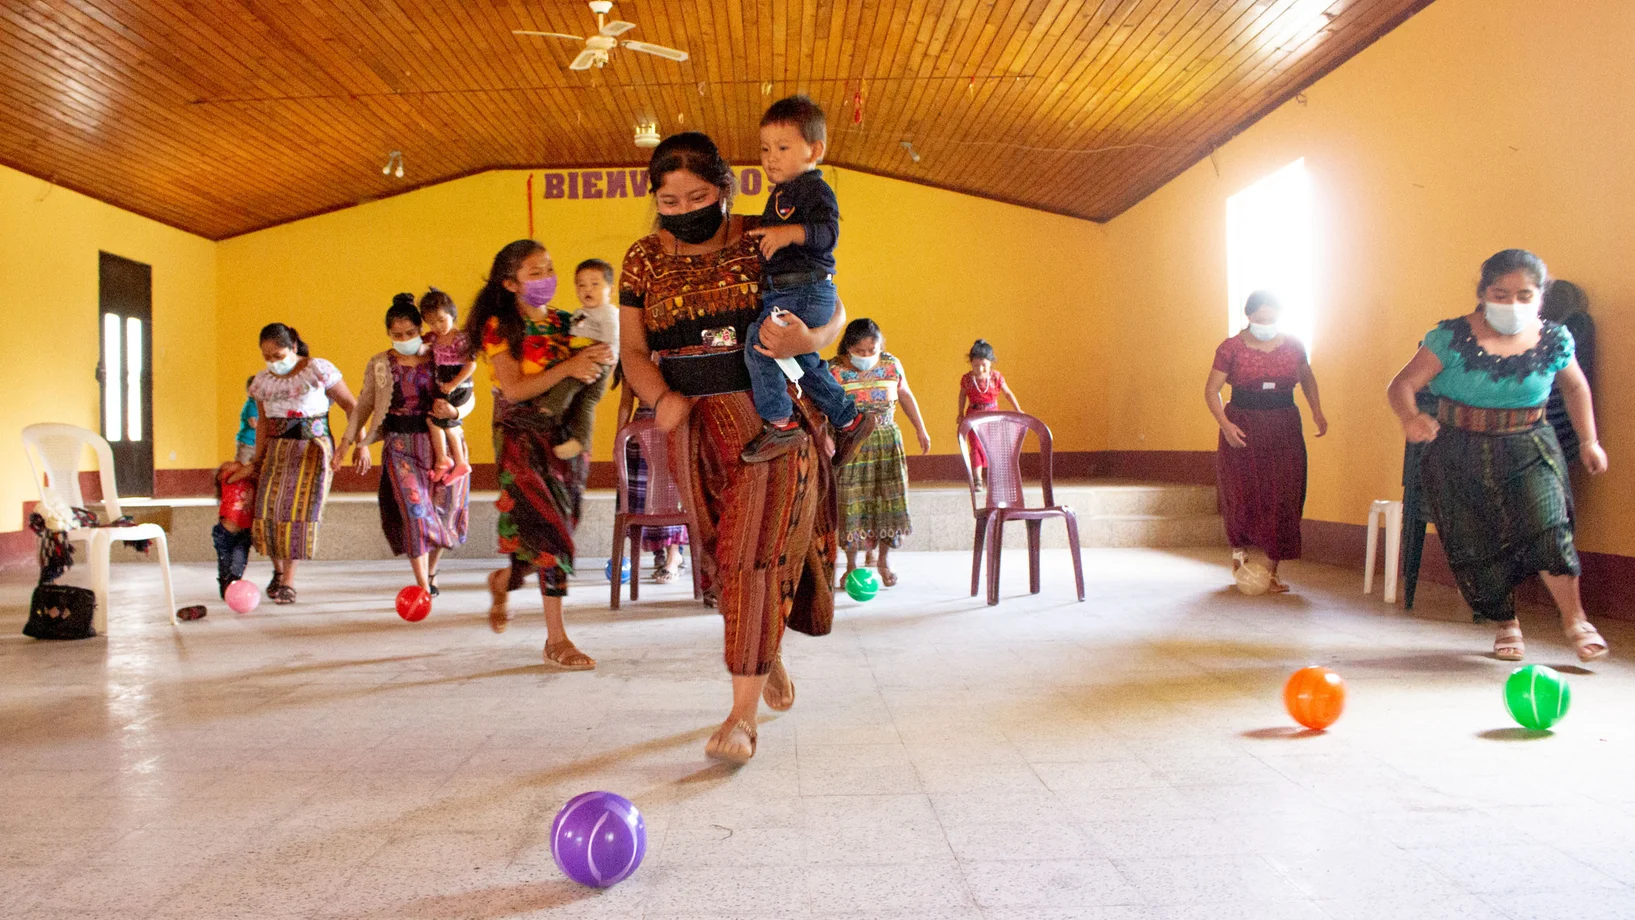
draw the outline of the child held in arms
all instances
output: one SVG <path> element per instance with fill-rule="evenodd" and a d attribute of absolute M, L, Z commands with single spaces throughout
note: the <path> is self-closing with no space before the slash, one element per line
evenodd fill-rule
<path fill-rule="evenodd" d="M 431 334 L 427 337 L 432 349 L 436 379 L 444 400 L 457 410 L 473 399 L 475 362 L 465 334 L 457 328 L 458 309 L 450 295 L 432 286 L 419 300 L 418 308 Z M 434 453 L 434 481 L 456 481 L 472 472 L 460 418 L 441 418 L 429 416 L 427 422 Z"/>
<path fill-rule="evenodd" d="M 600 259 L 587 259 L 577 266 L 575 272 L 575 292 L 581 306 L 570 321 L 571 338 L 570 345 L 575 351 L 599 343 L 609 344 L 617 356 L 619 345 L 619 321 L 617 308 L 612 301 L 614 270 L 610 263 Z M 571 377 L 561 380 L 540 398 L 541 409 L 560 420 L 569 437 L 552 450 L 561 459 L 571 459 L 586 451 L 591 441 L 596 407 L 609 388 L 613 367 L 605 367 L 597 381 L 587 384 Z"/>
<path fill-rule="evenodd" d="M 745 447 L 741 459 L 750 463 L 769 461 L 800 445 L 807 437 L 795 421 L 786 379 L 795 381 L 827 417 L 835 430 L 835 465 L 843 465 L 875 425 L 872 416 L 858 413 L 853 401 L 830 375 L 825 361 L 814 352 L 787 359 L 773 359 L 757 352 L 763 322 L 785 323 L 780 316 L 793 313 L 810 328 L 830 322 L 838 300 L 833 278 L 839 217 L 837 199 L 817 167 L 826 150 L 826 122 L 823 110 L 803 94 L 777 101 L 766 111 L 760 125 L 761 161 L 769 181 L 774 182 L 759 227 L 746 233 L 759 238 L 763 258 L 762 309 L 757 321 L 749 327 L 745 359 L 750 375 L 755 406 L 764 423 L 762 432 Z"/>

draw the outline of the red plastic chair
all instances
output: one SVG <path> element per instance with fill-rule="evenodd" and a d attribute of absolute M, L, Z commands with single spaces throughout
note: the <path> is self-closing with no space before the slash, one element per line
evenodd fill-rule
<path fill-rule="evenodd" d="M 1004 524 L 1014 521 L 1025 521 L 1028 531 L 1031 594 L 1040 593 L 1040 549 L 1043 519 L 1061 516 L 1066 526 L 1074 568 L 1078 601 L 1086 599 L 1076 513 L 1071 508 L 1054 503 L 1052 437 L 1048 426 L 1038 418 L 1018 411 L 976 412 L 960 420 L 957 437 L 968 475 L 975 518 L 971 594 L 976 597 L 980 582 L 982 557 L 985 546 L 988 553 L 988 605 L 999 604 L 999 581 Z M 1025 503 L 1020 459 L 1024 440 L 1030 431 L 1037 437 L 1040 450 L 1041 480 L 1044 506 L 1029 508 Z M 967 435 L 974 435 L 987 457 L 987 481 L 985 489 L 978 484 Z"/>
<path fill-rule="evenodd" d="M 613 533 L 612 572 L 617 573 L 622 570 L 625 558 L 625 545 L 628 540 L 631 565 L 629 582 L 630 600 L 638 600 L 641 565 L 640 539 L 643 528 L 687 525 L 692 557 L 690 566 L 695 599 L 702 599 L 701 569 L 696 527 L 692 527 L 683 497 L 683 490 L 672 474 L 668 461 L 668 434 L 659 430 L 652 419 L 641 419 L 629 423 L 617 433 L 613 449 L 618 483 Z M 641 513 L 632 512 L 631 486 L 626 458 L 629 444 L 634 439 L 648 471 L 645 507 Z M 620 578 L 611 579 L 611 608 L 620 608 Z"/>

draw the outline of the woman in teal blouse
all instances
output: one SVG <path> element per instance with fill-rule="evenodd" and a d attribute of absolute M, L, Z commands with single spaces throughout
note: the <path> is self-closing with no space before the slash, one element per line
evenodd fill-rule
<path fill-rule="evenodd" d="M 1512 249 L 1497 253 L 1483 264 L 1477 293 L 1481 302 L 1474 312 L 1442 322 L 1425 336 L 1421 348 L 1391 383 L 1387 394 L 1410 442 L 1431 442 L 1421 461 L 1422 491 L 1463 597 L 1480 619 L 1499 623 L 1493 652 L 1502 660 L 1521 660 L 1525 650 L 1514 606 L 1513 589 L 1537 572 L 1558 605 L 1566 635 L 1584 662 L 1606 656 L 1609 646 L 1587 619 L 1578 592 L 1580 567 L 1573 540 L 1573 508 L 1565 460 L 1553 429 L 1543 419 L 1552 384 L 1560 388 L 1574 426 L 1582 438 L 1581 460 L 1592 475 L 1606 471 L 1608 460 L 1597 439 L 1589 386 L 1574 354 L 1574 339 L 1564 326 L 1540 320 L 1538 312 L 1548 275 L 1543 261 L 1528 251 Z M 1418 411 L 1413 394 L 1426 387 L 1440 400 L 1435 417 Z"/>

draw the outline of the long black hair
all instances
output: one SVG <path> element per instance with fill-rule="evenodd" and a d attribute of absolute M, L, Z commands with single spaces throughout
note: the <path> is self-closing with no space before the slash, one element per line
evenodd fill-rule
<path fill-rule="evenodd" d="M 735 174 L 713 140 L 703 132 L 690 131 L 671 135 L 655 147 L 649 165 L 649 193 L 655 197 L 669 173 L 685 170 L 720 189 L 723 212 L 730 214 L 736 186 Z"/>
<path fill-rule="evenodd" d="M 385 324 L 388 332 L 395 321 L 406 320 L 417 328 L 421 326 L 423 320 L 421 312 L 416 306 L 414 295 L 409 293 L 400 293 L 394 296 L 392 304 L 388 309 L 385 315 Z"/>
<path fill-rule="evenodd" d="M 307 344 L 303 341 L 294 327 L 281 323 L 275 322 L 267 325 L 262 328 L 259 335 L 258 342 L 263 343 L 270 341 L 281 347 L 291 349 L 299 357 L 309 357 L 309 350 Z"/>
<path fill-rule="evenodd" d="M 524 333 L 523 318 L 517 307 L 517 294 L 504 287 L 504 282 L 515 279 L 524 261 L 537 253 L 547 251 L 543 245 L 533 239 L 521 239 L 508 244 L 496 254 L 484 286 L 475 299 L 464 328 L 473 359 L 479 353 L 486 327 L 490 319 L 494 320 L 499 334 L 508 343 L 510 354 L 515 358 L 520 358 Z"/>
<path fill-rule="evenodd" d="M 884 337 L 878 325 L 871 318 L 859 318 L 849 322 L 844 331 L 837 349 L 837 357 L 843 357 L 849 355 L 852 348 L 861 342 L 870 339 L 878 340 L 883 351 L 884 345 Z"/>

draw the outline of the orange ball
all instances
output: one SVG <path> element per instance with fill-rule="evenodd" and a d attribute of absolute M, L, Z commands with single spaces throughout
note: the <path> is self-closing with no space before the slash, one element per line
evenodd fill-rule
<path fill-rule="evenodd" d="M 1323 730 L 1333 724 L 1341 715 L 1345 700 L 1345 685 L 1343 679 L 1326 668 L 1313 666 L 1299 669 L 1289 678 L 1284 690 L 1284 702 L 1289 713 L 1300 725 L 1313 730 Z"/>

